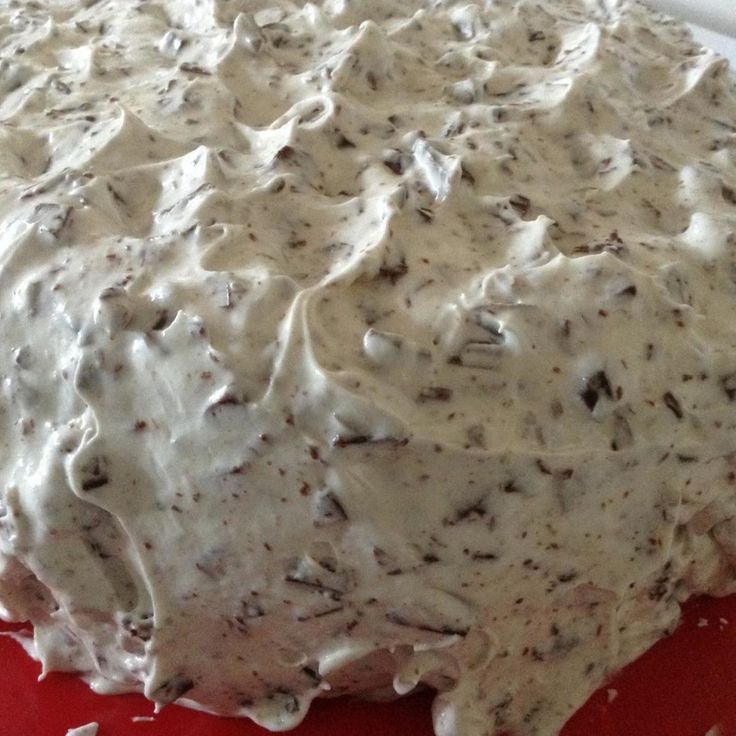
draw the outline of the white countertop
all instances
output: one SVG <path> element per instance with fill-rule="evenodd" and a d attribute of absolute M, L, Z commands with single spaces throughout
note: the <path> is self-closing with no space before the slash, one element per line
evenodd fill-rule
<path fill-rule="evenodd" d="M 717 51 L 730 60 L 733 72 L 736 72 L 736 37 L 727 36 L 699 26 L 691 24 L 695 38 L 704 45 Z M 736 13 L 736 5 L 734 11 Z"/>
<path fill-rule="evenodd" d="M 689 22 L 731 37 L 736 37 L 736 7 L 733 0 L 645 0 L 653 7 L 674 16 L 678 16 Z"/>
<path fill-rule="evenodd" d="M 653 7 L 661 11 L 681 18 L 690 24 L 697 40 L 722 54 L 730 60 L 733 67 L 736 71 L 736 0 L 645 0 Z"/>

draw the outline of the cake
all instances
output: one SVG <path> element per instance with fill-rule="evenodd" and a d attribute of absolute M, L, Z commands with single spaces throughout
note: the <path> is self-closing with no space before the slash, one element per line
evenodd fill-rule
<path fill-rule="evenodd" d="M 490 2 L 367 0 L 9 1 L 0 11 L 0 448 L 0 610 L 4 619 L 33 622 L 33 652 L 46 670 L 79 671 L 98 692 L 140 691 L 160 706 L 173 701 L 282 730 L 298 724 L 317 696 L 405 694 L 420 685 L 436 689 L 433 714 L 437 736 L 553 735 L 593 691 L 677 624 L 681 603 L 695 594 L 724 595 L 736 591 L 736 94 L 726 61 L 695 43 L 684 26 L 629 0 L 497 0 Z"/>

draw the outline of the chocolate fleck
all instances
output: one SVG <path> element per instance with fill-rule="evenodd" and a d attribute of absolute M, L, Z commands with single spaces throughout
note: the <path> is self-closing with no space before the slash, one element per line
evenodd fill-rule
<path fill-rule="evenodd" d="M 732 373 L 722 377 L 720 380 L 720 385 L 730 401 L 736 400 L 736 373 Z"/>
<path fill-rule="evenodd" d="M 421 389 L 417 397 L 417 401 L 421 403 L 432 401 L 447 401 L 451 400 L 453 393 L 452 389 L 444 387 L 431 386 Z"/>
<path fill-rule="evenodd" d="M 609 399 L 613 399 L 613 393 L 610 382 L 605 371 L 600 370 L 585 380 L 585 387 L 580 395 L 587 408 L 592 412 L 595 408 L 599 401 L 601 394 Z"/>
<path fill-rule="evenodd" d="M 732 205 L 736 206 L 736 191 L 728 186 L 724 185 L 721 190 L 722 196 L 725 201 Z"/>
<path fill-rule="evenodd" d="M 404 173 L 404 169 L 401 152 L 395 149 L 384 156 L 383 163 L 386 167 L 396 175 L 400 175 Z"/>
<path fill-rule="evenodd" d="M 679 401 L 672 393 L 668 391 L 663 396 L 663 400 L 665 404 L 672 412 L 676 417 L 676 418 L 681 419 L 684 415 L 684 414 Z"/>
<path fill-rule="evenodd" d="M 405 260 L 402 258 L 398 263 L 390 265 L 384 263 L 380 266 L 378 274 L 380 278 L 384 278 L 390 281 L 391 284 L 395 284 L 400 279 L 408 273 L 408 266 Z"/>
<path fill-rule="evenodd" d="M 526 216 L 530 210 L 531 202 L 529 198 L 521 194 L 517 194 L 510 198 L 509 203 L 522 217 Z"/>

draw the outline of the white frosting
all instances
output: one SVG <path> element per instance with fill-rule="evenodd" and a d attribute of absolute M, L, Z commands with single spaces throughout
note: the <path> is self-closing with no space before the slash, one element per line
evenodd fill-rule
<path fill-rule="evenodd" d="M 693 44 L 685 28 L 632 3 L 603 0 L 499 0 L 484 3 L 327 0 L 317 4 L 251 0 L 11 1 L 0 10 L 0 551 L 0 599 L 6 619 L 31 618 L 43 669 L 81 671 L 98 691 L 139 690 L 162 705 L 183 696 L 186 704 L 284 729 L 299 722 L 317 695 L 411 690 L 419 681 L 439 689 L 434 712 L 437 736 L 486 736 L 496 730 L 552 735 L 595 688 L 676 624 L 680 603 L 693 593 L 736 591 L 736 445 L 736 95 L 725 61 Z"/>
<path fill-rule="evenodd" d="M 66 736 L 97 736 L 99 727 L 99 723 L 93 722 L 74 728 L 72 728 L 67 730 Z"/>

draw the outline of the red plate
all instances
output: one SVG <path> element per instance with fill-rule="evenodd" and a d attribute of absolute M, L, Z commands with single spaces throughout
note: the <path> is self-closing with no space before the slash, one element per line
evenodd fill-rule
<path fill-rule="evenodd" d="M 736 736 L 736 596 L 722 600 L 700 599 L 686 605 L 683 622 L 673 636 L 662 641 L 593 696 L 566 726 L 562 736 L 704 736 L 713 725 L 719 725 L 719 736 Z M 167 707 L 151 721 L 133 722 L 132 717 L 153 715 L 151 704 L 139 695 L 96 696 L 75 676 L 53 674 L 38 684 L 39 666 L 25 655 L 17 643 L 6 637 L 0 637 L 0 661 L 4 662 L 0 679 L 0 735 L 5 736 L 64 736 L 66 729 L 93 721 L 100 723 L 99 736 L 264 736 L 267 732 L 247 721 L 217 718 L 174 706 Z M 386 705 L 343 700 L 318 702 L 304 723 L 291 734 L 298 736 L 432 736 L 429 708 L 431 697 L 425 694 Z M 616 697 L 609 704 L 609 691 L 616 690 Z M 0 624 L 4 630 L 19 628 Z"/>

